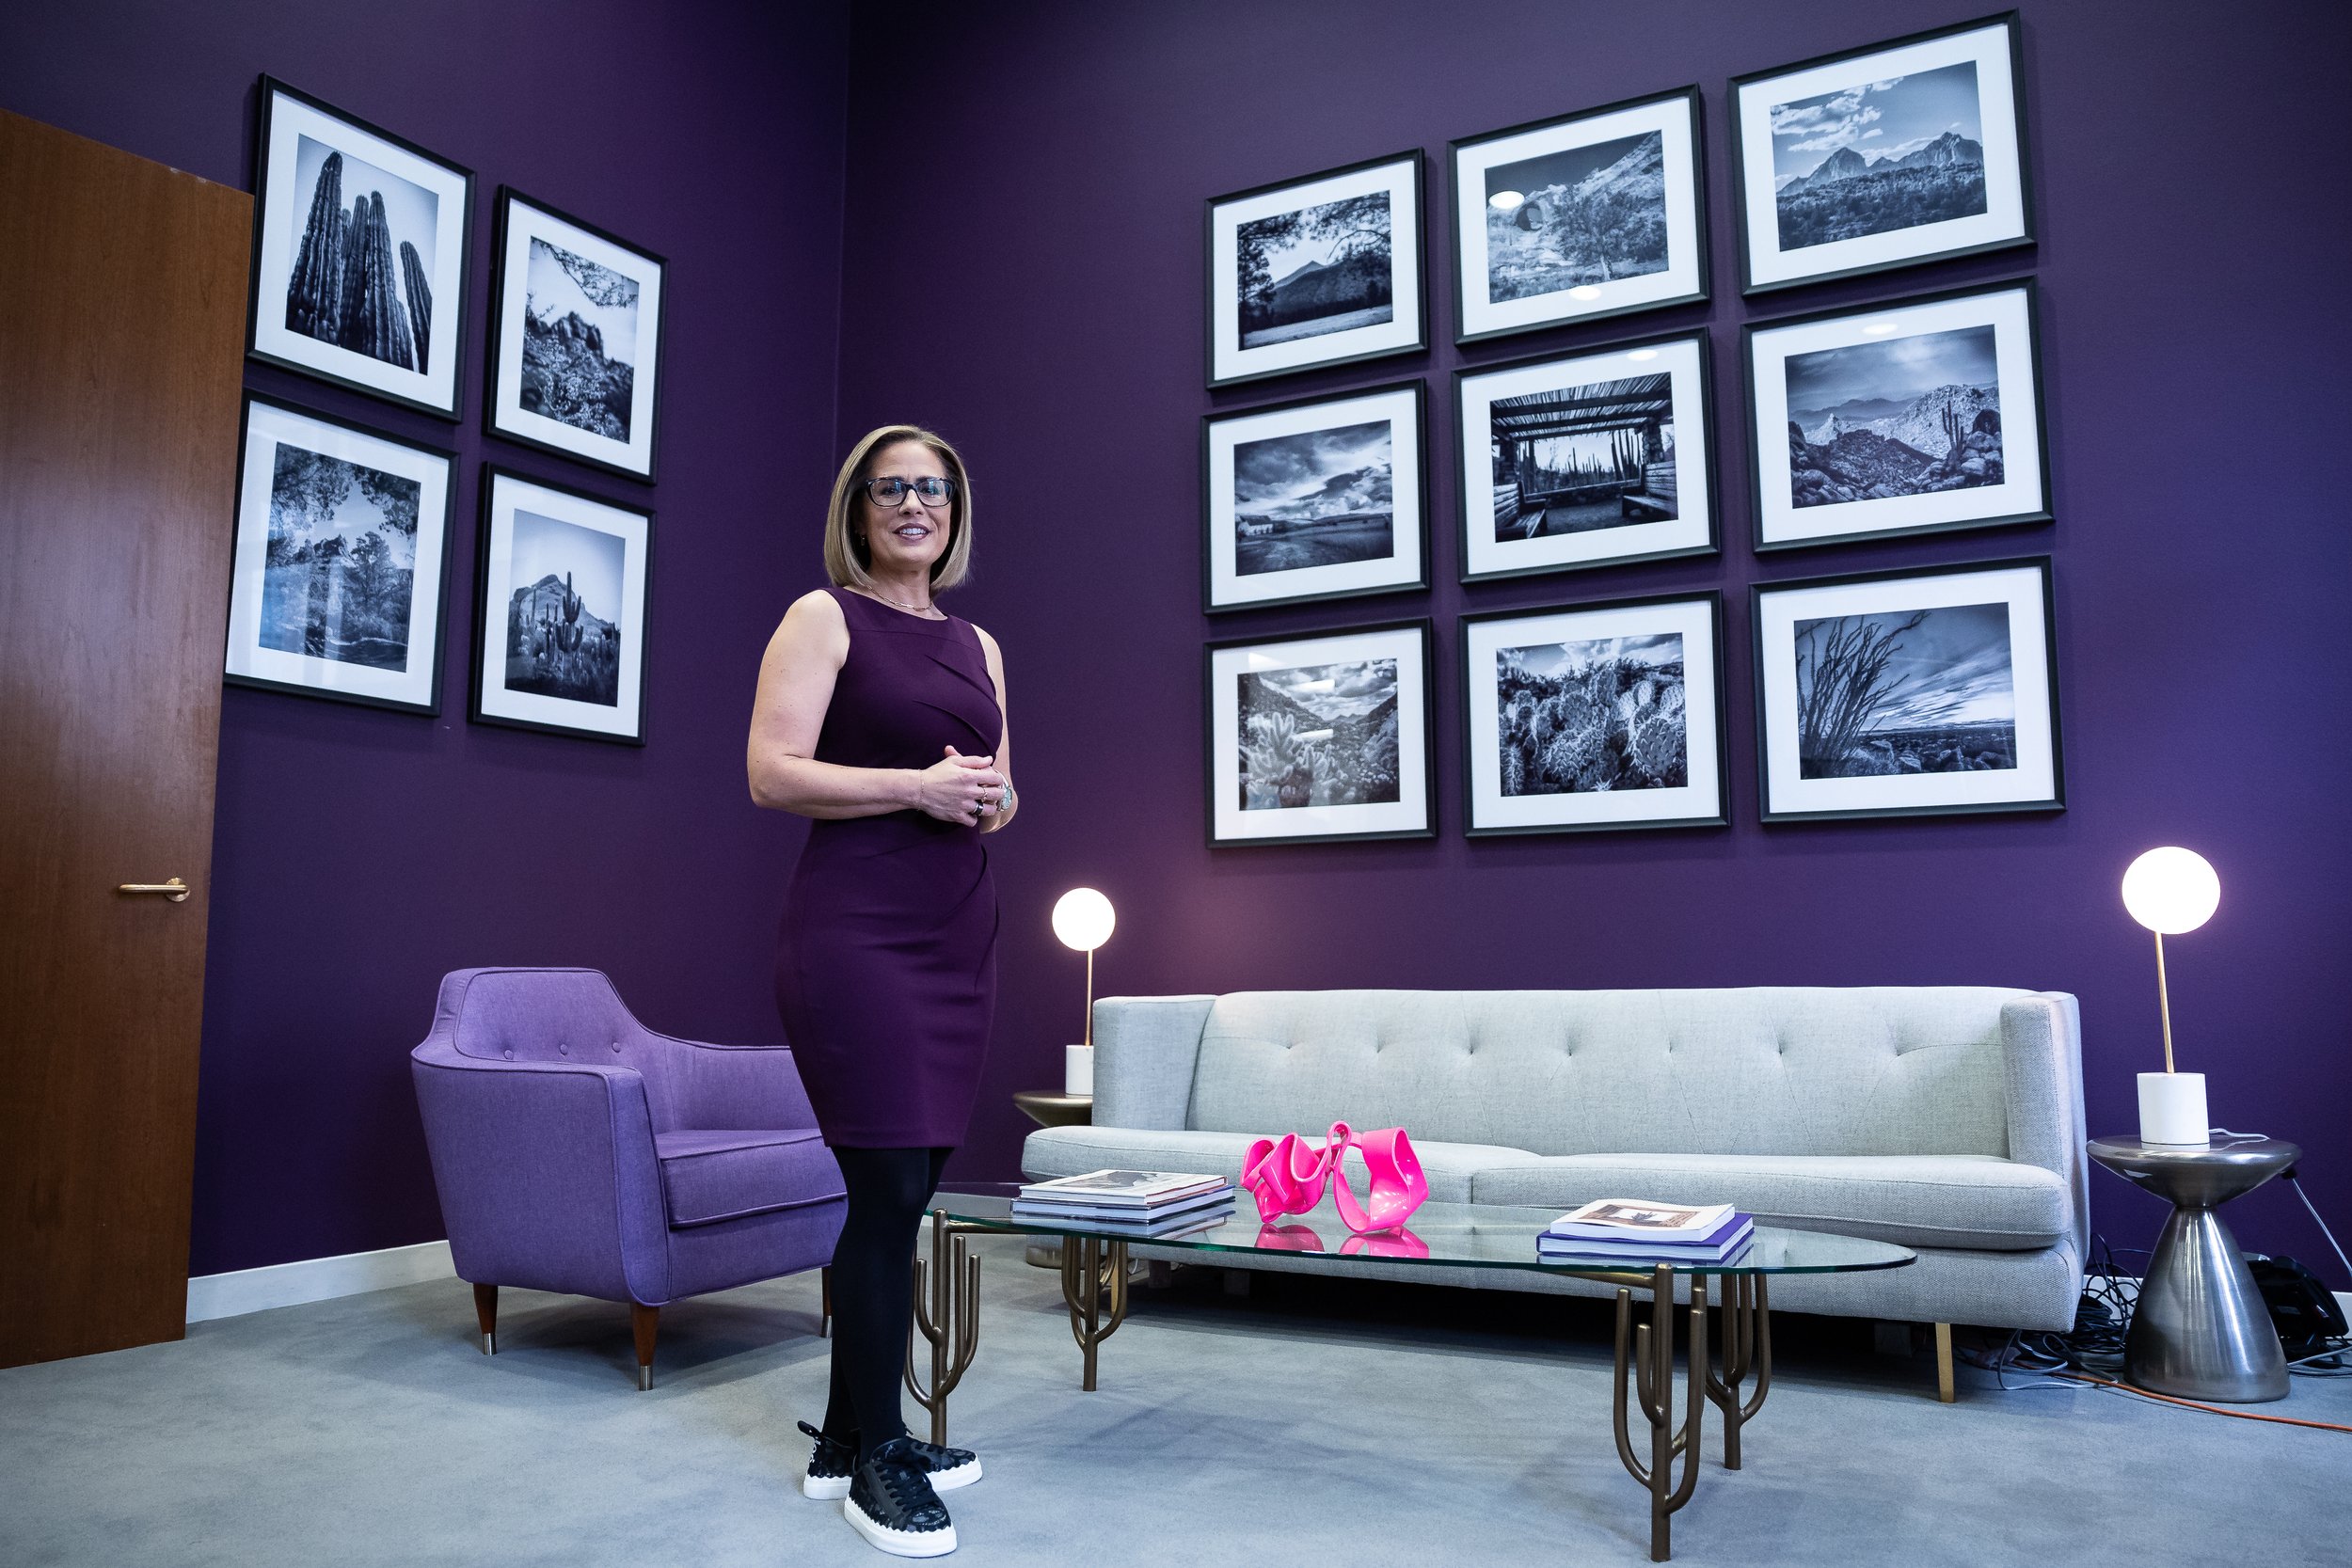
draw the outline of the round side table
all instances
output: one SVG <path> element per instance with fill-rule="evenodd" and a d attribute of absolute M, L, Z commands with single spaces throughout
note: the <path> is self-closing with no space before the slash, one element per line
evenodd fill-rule
<path fill-rule="evenodd" d="M 1041 1127 L 1090 1125 L 1092 1097 L 1042 1090 L 1016 1091 L 1012 1097 L 1017 1107 Z M 1058 1270 L 1061 1265 L 1061 1248 L 1059 1241 L 1031 1241 L 1025 1249 L 1025 1259 L 1033 1266 Z"/>
<path fill-rule="evenodd" d="M 2090 1140 L 2088 1154 L 2106 1168 L 2173 1203 L 2174 1211 L 2162 1231 L 2139 1291 L 2125 1345 L 2126 1380 L 2155 1392 L 2226 1402 L 2264 1402 L 2287 1397 L 2289 1377 L 2279 1335 L 2235 1241 L 2215 1212 L 2221 1204 L 2254 1189 L 2295 1164 L 2301 1151 L 2293 1144 L 2267 1138 L 2240 1138 L 2203 1146 L 2151 1144 L 2133 1137 Z"/>

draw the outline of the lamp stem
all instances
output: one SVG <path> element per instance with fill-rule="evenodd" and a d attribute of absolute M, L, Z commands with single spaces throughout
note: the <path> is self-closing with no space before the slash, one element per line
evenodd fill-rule
<path fill-rule="evenodd" d="M 1090 947 L 1087 952 L 1087 991 L 1086 1013 L 1083 1029 L 1083 1042 L 1089 1050 L 1091 1046 L 1090 1023 L 1091 1020 L 1091 995 L 1094 952 Z M 2168 1054 L 2169 1051 L 2169 1028 L 2168 1024 Z"/>
<path fill-rule="evenodd" d="M 2169 995 L 2166 978 L 2162 932 L 2158 930 L 2155 934 L 2156 965 L 2159 982 L 2160 1010 L 2166 1058 L 2166 1072 L 2174 1072 L 2173 1044 L 2169 1013 Z"/>

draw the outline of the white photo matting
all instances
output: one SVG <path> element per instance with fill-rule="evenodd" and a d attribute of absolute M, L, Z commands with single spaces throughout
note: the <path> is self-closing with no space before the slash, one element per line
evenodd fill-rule
<path fill-rule="evenodd" d="M 1211 387 L 1427 347 L 1422 247 L 1422 153 L 1417 150 L 1209 200 L 1207 213 L 1209 381 Z"/>
<path fill-rule="evenodd" d="M 1429 692 L 1431 623 L 1423 620 L 1305 637 L 1211 644 L 1206 653 L 1208 834 L 1211 846 L 1434 836 Z"/>
<path fill-rule="evenodd" d="M 471 718 L 478 721 L 640 744 L 644 742 L 644 676 L 651 514 L 485 466 Z"/>
<path fill-rule="evenodd" d="M 1204 607 L 1209 612 L 1429 586 L 1424 455 L 1425 383 L 1416 380 L 1343 396 L 1307 400 L 1203 419 Z"/>
<path fill-rule="evenodd" d="M 655 474 L 665 261 L 504 185 L 500 189 L 488 427 L 496 435 L 650 483 Z"/>
<path fill-rule="evenodd" d="M 1733 110 L 1744 288 L 1747 293 L 2030 243 L 2033 237 L 2018 78 L 2022 56 L 2017 15 L 2013 13 L 1734 79 Z"/>
<path fill-rule="evenodd" d="M 2035 285 L 2026 281 L 1754 325 L 1746 329 L 1756 548 L 1766 550 L 1848 540 L 2047 521 L 2051 518 L 2036 331 Z"/>
<path fill-rule="evenodd" d="M 1467 765 L 1466 830 L 1475 835 L 1657 827 L 1721 826 L 1726 823 L 1722 746 L 1720 598 L 1709 594 L 1527 612 L 1514 611 L 1465 619 L 1462 633 Z"/>
<path fill-rule="evenodd" d="M 1698 87 L 1452 143 L 1457 342 L 1708 298 L 1708 284 Z"/>
<path fill-rule="evenodd" d="M 2055 810 L 2063 808 L 2049 561 L 2042 558 L 1981 566 L 1889 572 L 1755 588 L 1752 612 L 1759 696 L 1759 755 L 1765 820 Z"/>
<path fill-rule="evenodd" d="M 248 343 L 252 356 L 454 420 L 460 407 L 471 172 L 264 75 L 256 151 L 256 223 Z"/>
<path fill-rule="evenodd" d="M 1455 374 L 1463 581 L 1713 552 L 1717 546 L 1715 495 L 1708 433 L 1708 340 L 1704 332 Z"/>
<path fill-rule="evenodd" d="M 439 711 L 438 675 L 448 575 L 449 517 L 453 496 L 454 454 L 249 393 L 245 399 L 225 676 L 229 682 L 427 714 Z"/>

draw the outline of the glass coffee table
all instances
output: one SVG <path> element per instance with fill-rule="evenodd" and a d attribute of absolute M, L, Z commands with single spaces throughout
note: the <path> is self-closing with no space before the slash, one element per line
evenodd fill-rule
<path fill-rule="evenodd" d="M 916 1262 L 914 1330 L 930 1347 L 930 1377 L 918 1378 L 912 1338 L 906 1386 L 931 1416 L 931 1441 L 946 1441 L 946 1400 L 977 1354 L 979 1259 L 970 1256 L 966 1238 L 978 1232 L 1059 1237 L 1062 1288 L 1073 1333 L 1081 1352 L 1081 1387 L 1095 1389 L 1099 1348 L 1123 1323 L 1129 1307 L 1128 1248 L 1137 1244 L 1186 1254 L 1194 1262 L 1244 1264 L 1244 1254 L 1311 1255 L 1343 1260 L 1558 1274 L 1617 1286 L 1612 1418 L 1618 1456 L 1650 1496 L 1652 1560 L 1670 1557 L 1670 1520 L 1695 1490 L 1704 1407 L 1715 1403 L 1724 1423 L 1724 1467 L 1740 1469 L 1741 1430 L 1761 1408 L 1771 1383 L 1769 1280 L 1772 1275 L 1873 1271 L 1910 1265 L 1916 1254 L 1900 1245 L 1832 1234 L 1758 1226 L 1752 1244 L 1728 1262 L 1700 1263 L 1640 1258 L 1553 1263 L 1538 1259 L 1536 1237 L 1559 1216 L 1556 1210 L 1426 1202 L 1399 1231 L 1357 1236 L 1341 1222 L 1328 1196 L 1316 1210 L 1261 1226 L 1249 1195 L 1238 1192 L 1235 1214 L 1216 1227 L 1180 1238 L 1145 1238 L 1076 1220 L 1015 1218 L 1011 1211 L 1017 1185 L 1003 1182 L 942 1189 L 930 1202 L 930 1256 Z M 1687 1280 L 1687 1368 L 1680 1402 L 1675 1396 L 1675 1282 Z M 1721 1323 L 1710 1346 L 1709 1280 L 1719 1278 Z M 1649 1292 L 1648 1323 L 1635 1324 L 1632 1294 Z"/>

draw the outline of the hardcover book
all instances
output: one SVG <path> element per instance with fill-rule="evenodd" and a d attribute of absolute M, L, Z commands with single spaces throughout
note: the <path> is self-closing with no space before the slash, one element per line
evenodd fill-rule
<path fill-rule="evenodd" d="M 1131 1210 L 1154 1209 L 1202 1194 L 1229 1188 L 1230 1184 L 1216 1175 L 1108 1169 L 1026 1184 L 1020 1188 L 1019 1198 L 1027 1203 L 1080 1204 Z"/>

